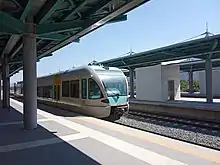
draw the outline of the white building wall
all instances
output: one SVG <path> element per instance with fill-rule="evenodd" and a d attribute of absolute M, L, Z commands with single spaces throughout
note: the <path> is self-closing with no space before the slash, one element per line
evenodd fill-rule
<path fill-rule="evenodd" d="M 162 92 L 161 85 L 161 66 L 159 65 L 155 66 L 140 68 L 136 69 L 136 98 L 140 100 L 159 101 L 161 101 L 161 90 Z"/>
<path fill-rule="evenodd" d="M 200 94 L 205 94 L 206 92 L 206 85 L 205 80 L 206 82 L 205 77 L 205 72 L 203 71 L 198 71 L 199 76 L 199 80 Z"/>
<path fill-rule="evenodd" d="M 213 70 L 212 73 L 212 87 L 213 95 L 220 95 L 220 69 L 216 69 L 218 70 Z M 199 79 L 200 93 L 202 94 L 206 94 L 206 82 L 205 75 L 205 71 L 200 71 L 199 74 Z"/>
<path fill-rule="evenodd" d="M 159 101 L 164 101 L 168 100 L 168 80 L 174 80 L 175 99 L 179 99 L 180 97 L 180 70 L 178 65 L 168 65 L 160 66 L 162 65 L 158 65 L 154 66 L 141 68 L 136 69 L 136 98 L 140 100 Z"/>

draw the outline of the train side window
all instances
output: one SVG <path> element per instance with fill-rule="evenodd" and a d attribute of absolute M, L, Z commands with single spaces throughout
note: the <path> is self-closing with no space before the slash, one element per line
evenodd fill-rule
<path fill-rule="evenodd" d="M 81 95 L 82 99 L 87 99 L 87 79 L 82 79 L 81 82 L 81 91 L 82 91 Z"/>
<path fill-rule="evenodd" d="M 79 98 L 79 80 L 74 80 L 70 81 L 70 96 L 74 98 Z"/>
<path fill-rule="evenodd" d="M 98 99 L 102 98 L 102 94 L 100 89 L 98 85 L 94 80 L 90 78 L 88 83 L 89 87 L 89 99 Z"/>
<path fill-rule="evenodd" d="M 63 81 L 62 84 L 62 96 L 65 97 L 69 97 L 69 93 L 70 95 L 69 90 L 69 81 Z"/>
<path fill-rule="evenodd" d="M 40 87 L 38 85 L 37 90 L 37 97 L 40 97 L 41 95 L 40 91 Z"/>

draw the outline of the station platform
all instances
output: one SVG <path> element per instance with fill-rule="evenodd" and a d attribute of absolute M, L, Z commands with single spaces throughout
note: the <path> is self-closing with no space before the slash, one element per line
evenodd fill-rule
<path fill-rule="evenodd" d="M 197 164 L 202 165 L 215 165 L 220 164 L 220 152 L 215 150 L 210 149 L 179 141 L 160 136 L 131 128 L 116 124 L 110 122 L 89 117 L 66 111 L 56 108 L 49 107 L 45 105 L 41 105 L 38 110 L 38 128 L 34 130 L 30 131 L 23 130 L 22 119 L 22 115 L 23 103 L 13 99 L 10 99 L 11 109 L 9 113 L 7 109 L 0 109 L 0 164 L 4 165 L 25 164 L 38 165 L 51 164 L 55 165 L 76 164 L 89 164 L 120 165 L 124 164 L 129 165 L 140 165 L 144 164 L 159 165 L 184 165 L 186 164 L 193 165 Z"/>
<path fill-rule="evenodd" d="M 163 101 L 150 101 L 146 100 L 132 99 L 128 100 L 130 101 L 130 103 L 142 104 L 157 105 L 162 106 L 166 106 L 184 108 L 192 108 L 196 109 L 207 110 L 220 111 L 220 103 L 219 105 L 220 100 L 218 99 L 214 100 L 216 101 L 212 103 L 207 103 L 206 104 L 205 99 L 199 98 L 185 98 L 183 97 L 177 100 Z"/>
<path fill-rule="evenodd" d="M 181 97 L 192 98 L 197 98 L 202 101 L 205 100 L 206 100 L 206 95 L 204 94 L 202 94 L 198 92 L 191 93 L 185 92 L 181 92 Z M 215 94 L 214 96 L 213 94 L 213 101 L 216 102 L 214 101 L 220 102 L 220 95 L 219 94 Z M 203 98 L 205 99 L 200 99 Z"/>
<path fill-rule="evenodd" d="M 180 98 L 179 100 L 161 101 L 155 101 L 141 100 L 133 98 L 130 98 L 129 103 L 130 101 L 130 109 L 135 110 L 133 111 L 138 111 L 146 113 L 157 113 L 161 115 L 165 115 L 181 117 L 199 120 L 220 123 L 220 106 L 219 102 L 210 103 L 204 102 L 201 101 L 201 98 Z"/>

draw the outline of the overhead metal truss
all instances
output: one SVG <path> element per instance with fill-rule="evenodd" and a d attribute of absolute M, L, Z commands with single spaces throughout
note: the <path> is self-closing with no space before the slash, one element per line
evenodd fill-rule
<path fill-rule="evenodd" d="M 28 17 L 33 17 L 36 28 L 37 46 L 37 54 L 38 60 L 45 56 L 51 56 L 54 51 L 73 42 L 79 42 L 81 37 L 108 23 L 113 23 L 127 20 L 127 16 L 125 13 L 150 0 L 43 0 L 39 1 L 33 0 L 0 0 L 0 54 L 1 58 L 8 55 L 10 67 L 10 76 L 22 69 L 22 62 L 23 53 L 22 49 L 23 45 L 22 36 L 25 30 L 25 22 Z"/>
<path fill-rule="evenodd" d="M 133 68 L 137 68 L 161 64 L 161 62 L 165 62 L 169 61 L 178 60 L 189 58 L 195 58 L 204 59 L 208 58 L 206 57 L 211 55 L 212 60 L 213 59 L 220 58 L 220 35 L 214 35 L 216 36 L 211 36 L 204 38 L 199 39 L 180 43 L 164 47 L 143 52 L 139 53 L 134 53 L 131 55 L 126 56 L 108 60 L 100 62 L 100 64 L 107 66 L 118 67 L 118 68 L 127 69 L 128 67 Z"/>
<path fill-rule="evenodd" d="M 181 72 L 189 72 L 190 70 L 193 71 L 198 71 L 205 70 L 205 61 L 203 60 L 201 60 L 199 61 L 180 64 L 180 68 Z M 212 62 L 212 67 L 215 68 L 219 68 L 220 66 L 220 59 L 213 59 Z"/>

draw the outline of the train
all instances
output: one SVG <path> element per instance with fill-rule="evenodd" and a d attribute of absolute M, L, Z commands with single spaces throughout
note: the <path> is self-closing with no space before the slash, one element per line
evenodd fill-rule
<path fill-rule="evenodd" d="M 113 67 L 106 67 L 101 65 L 93 64 L 88 64 L 88 65 L 77 67 L 70 70 L 65 71 L 37 78 L 37 98 L 50 99 L 54 101 L 71 105 L 76 108 L 71 109 L 75 112 L 77 112 L 98 118 L 107 118 L 113 120 L 121 119 L 120 118 L 124 113 L 128 113 L 129 109 L 129 93 L 128 82 L 126 77 L 123 72 L 119 68 Z M 23 81 L 16 83 L 17 94 L 23 94 Z"/>

